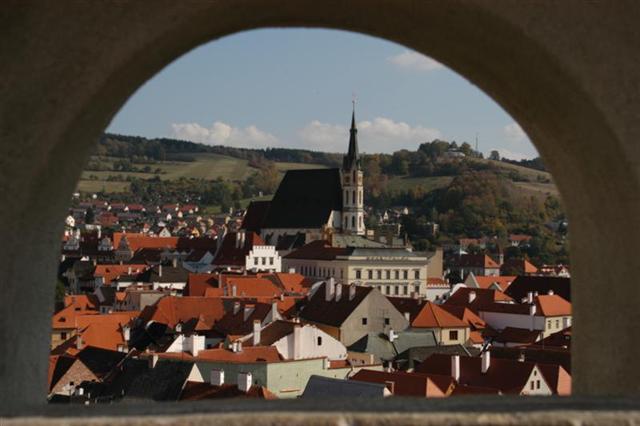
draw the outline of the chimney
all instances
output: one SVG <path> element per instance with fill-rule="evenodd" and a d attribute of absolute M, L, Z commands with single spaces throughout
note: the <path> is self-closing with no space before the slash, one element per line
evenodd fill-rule
<path fill-rule="evenodd" d="M 123 328 L 123 337 L 126 343 L 127 342 L 130 340 L 130 327 L 127 325 L 126 324 Z"/>
<path fill-rule="evenodd" d="M 278 308 L 278 300 L 272 300 L 272 304 L 271 311 L 272 320 L 274 320 L 278 317 L 279 313 Z"/>
<path fill-rule="evenodd" d="M 159 264 L 158 273 L 159 277 L 162 277 L 162 265 L 161 263 Z"/>
<path fill-rule="evenodd" d="M 224 383 L 224 370 L 220 369 L 212 369 L 210 373 L 210 381 L 211 385 L 218 386 L 222 386 Z"/>
<path fill-rule="evenodd" d="M 404 318 L 409 322 L 411 322 L 410 316 L 410 312 L 404 312 Z"/>
<path fill-rule="evenodd" d="M 388 336 L 389 342 L 393 343 L 397 338 L 398 336 L 393 329 L 389 329 Z"/>
<path fill-rule="evenodd" d="M 342 289 L 343 285 L 341 284 L 337 284 L 335 288 L 335 301 L 338 302 L 339 302 L 342 296 Z"/>
<path fill-rule="evenodd" d="M 130 265 L 128 268 L 128 275 L 131 276 L 132 272 L 132 268 Z"/>
<path fill-rule="evenodd" d="M 204 350 L 205 346 L 205 336 L 193 335 L 192 335 L 188 337 L 188 345 L 191 352 L 193 356 L 197 356 L 200 351 Z"/>
<path fill-rule="evenodd" d="M 173 257 L 172 262 L 172 264 L 173 268 L 177 268 L 178 264 L 178 260 L 177 257 Z"/>
<path fill-rule="evenodd" d="M 294 274 L 295 272 L 295 268 L 289 268 L 288 271 L 289 274 Z"/>
<path fill-rule="evenodd" d="M 460 356 L 458 355 L 452 355 L 451 358 L 451 376 L 455 381 L 459 381 L 460 377 Z"/>
<path fill-rule="evenodd" d="M 233 307 L 233 314 L 236 315 L 240 310 L 240 306 L 241 308 L 240 302 L 235 301 Z"/>
<path fill-rule="evenodd" d="M 481 363 L 481 370 L 483 374 L 487 372 L 490 366 L 490 351 L 486 351 L 482 354 Z"/>
<path fill-rule="evenodd" d="M 258 346 L 260 345 L 261 337 L 261 324 L 259 320 L 254 320 L 253 325 L 253 338 L 252 342 L 253 346 Z"/>
<path fill-rule="evenodd" d="M 232 297 L 236 297 L 237 295 L 237 287 L 234 283 L 231 288 L 231 295 Z"/>
<path fill-rule="evenodd" d="M 155 368 L 156 365 L 158 361 L 158 355 L 154 354 L 153 354 L 149 357 L 148 362 L 149 360 L 149 368 Z"/>
<path fill-rule="evenodd" d="M 295 323 L 293 331 L 293 359 L 296 360 L 301 358 L 302 352 L 302 325 Z"/>
<path fill-rule="evenodd" d="M 237 385 L 239 390 L 246 393 L 251 389 L 252 385 L 252 373 L 248 372 L 242 372 L 238 374 Z"/>
<path fill-rule="evenodd" d="M 470 291 L 468 294 L 468 303 L 472 303 L 476 298 L 476 292 L 474 291 Z"/>
<path fill-rule="evenodd" d="M 536 305 L 532 303 L 532 304 L 529 305 L 529 315 L 531 316 L 535 316 L 536 314 L 537 308 L 536 310 Z"/>
<path fill-rule="evenodd" d="M 356 286 L 355 284 L 351 284 L 349 287 L 349 299 L 351 302 L 354 298 L 356 293 Z"/>
<path fill-rule="evenodd" d="M 335 280 L 332 276 L 331 278 L 325 282 L 325 299 L 327 302 L 331 301 L 335 292 Z"/>
<path fill-rule="evenodd" d="M 527 303 L 531 304 L 533 301 L 533 292 L 528 292 L 527 295 Z"/>
<path fill-rule="evenodd" d="M 547 293 L 549 295 L 554 295 L 554 291 L 553 289 L 549 289 Z"/>

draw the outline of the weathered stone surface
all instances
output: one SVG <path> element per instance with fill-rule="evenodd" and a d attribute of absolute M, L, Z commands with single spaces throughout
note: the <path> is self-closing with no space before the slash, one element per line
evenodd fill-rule
<path fill-rule="evenodd" d="M 0 413 L 27 413 L 44 403 L 49 330 L 58 247 L 66 206 L 90 149 L 119 108 L 140 85 L 180 55 L 205 42 L 239 31 L 270 26 L 306 26 L 336 28 L 357 31 L 399 42 L 447 64 L 492 96 L 523 126 L 543 156 L 558 185 L 571 223 L 574 318 L 573 371 L 575 393 L 597 395 L 639 394 L 640 388 L 639 348 L 640 288 L 634 280 L 640 273 L 636 252 L 640 231 L 640 4 L 632 0 L 593 2 L 570 0 L 559 2 L 373 0 L 214 0 L 93 2 L 5 0 L 0 15 L 0 204 L 0 279 L 3 302 L 0 306 L 0 402 Z"/>

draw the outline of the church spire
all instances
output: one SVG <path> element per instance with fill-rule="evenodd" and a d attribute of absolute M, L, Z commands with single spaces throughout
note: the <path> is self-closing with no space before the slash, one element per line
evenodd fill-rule
<path fill-rule="evenodd" d="M 360 168 L 360 162 L 358 148 L 357 135 L 357 131 L 355 119 L 355 100 L 353 100 L 352 120 L 351 125 L 350 133 L 349 146 L 347 155 L 343 159 L 343 170 L 349 170 L 354 167 Z"/>

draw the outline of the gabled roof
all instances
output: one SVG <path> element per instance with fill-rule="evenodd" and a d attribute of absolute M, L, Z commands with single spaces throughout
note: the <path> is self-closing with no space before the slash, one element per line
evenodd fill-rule
<path fill-rule="evenodd" d="M 534 343 L 540 339 L 542 332 L 539 330 L 532 330 L 513 327 L 506 327 L 494 337 L 494 342 L 503 343 L 526 344 L 530 344 Z"/>
<path fill-rule="evenodd" d="M 499 268 L 499 266 L 492 258 L 485 254 L 463 254 L 456 258 L 453 262 L 453 266 L 461 268 L 465 267 L 484 268 Z"/>
<path fill-rule="evenodd" d="M 251 201 L 249 205 L 246 210 L 242 223 L 241 228 L 247 231 L 259 232 L 262 227 L 266 217 L 271 201 Z"/>
<path fill-rule="evenodd" d="M 253 331 L 253 322 L 257 320 L 262 323 L 272 310 L 272 304 L 262 303 L 256 303 L 243 301 L 241 302 L 232 302 L 239 304 L 239 309 L 234 314 L 234 308 L 228 309 L 226 313 L 215 323 L 215 329 L 219 332 L 225 335 L 244 335 Z"/>
<path fill-rule="evenodd" d="M 265 245 L 265 243 L 255 232 L 246 232 L 244 238 L 244 244 L 238 247 L 237 243 L 238 233 L 234 232 L 225 235 L 221 246 L 212 263 L 218 266 L 245 266 L 246 261 L 246 257 L 255 245 Z"/>
<path fill-rule="evenodd" d="M 220 287 L 223 289 L 223 294 L 226 293 L 226 296 L 234 296 L 234 286 L 235 288 L 235 296 L 240 297 L 277 297 L 284 293 L 283 289 L 278 285 L 276 280 L 271 280 L 266 278 L 261 275 L 254 276 L 232 275 L 227 275 L 223 277 Z"/>
<path fill-rule="evenodd" d="M 290 170 L 286 172 L 272 200 L 262 228 L 320 228 L 327 223 L 332 210 L 342 211 L 342 191 L 340 169 L 304 169 L 302 170 Z"/>
<path fill-rule="evenodd" d="M 363 381 L 353 380 L 348 380 L 312 375 L 309 379 L 301 398 L 373 398 L 383 398 L 388 391 L 384 383 L 371 383 Z"/>
<path fill-rule="evenodd" d="M 243 346 L 240 351 L 234 352 L 225 348 L 206 349 L 198 352 L 197 356 L 193 356 L 187 353 L 161 353 L 157 355 L 164 359 L 177 359 L 193 361 L 209 361 L 235 363 L 270 363 L 283 361 L 275 346 Z"/>
<path fill-rule="evenodd" d="M 133 379 L 125 395 L 125 399 L 150 399 L 156 401 L 177 401 L 180 397 L 183 388 L 194 366 L 193 362 L 183 361 L 176 361 L 168 362 L 158 361 L 154 368 L 144 371 Z"/>
<path fill-rule="evenodd" d="M 369 294 L 373 291 L 373 287 L 356 286 L 355 294 L 352 300 L 349 300 L 349 291 L 348 287 L 343 290 L 343 294 L 339 301 L 336 301 L 334 296 L 331 301 L 326 301 L 325 296 L 325 288 L 327 284 L 322 283 L 302 311 L 300 315 L 304 320 L 338 327 L 342 325 L 352 313 Z"/>
<path fill-rule="evenodd" d="M 137 280 L 142 282 L 151 283 L 187 283 L 190 272 L 181 265 L 174 266 L 170 265 L 155 265 L 137 276 Z"/>
<path fill-rule="evenodd" d="M 429 375 L 403 372 L 399 371 L 393 372 L 388 372 L 362 369 L 354 375 L 350 377 L 350 380 L 362 381 L 372 383 L 378 383 L 385 384 L 393 389 L 392 393 L 397 396 L 430 397 L 443 397 L 452 387 L 454 382 L 450 376 L 444 375 Z"/>
<path fill-rule="evenodd" d="M 468 327 L 469 325 L 464 321 L 456 317 L 432 302 L 426 302 L 411 322 L 411 327 L 418 328 L 445 328 Z"/>
<path fill-rule="evenodd" d="M 350 252 L 348 248 L 333 247 L 328 241 L 322 240 L 315 240 L 286 255 L 285 258 L 290 259 L 306 259 L 329 260 L 333 260 L 338 256 L 346 255 Z"/>
<path fill-rule="evenodd" d="M 526 297 L 529 292 L 538 292 L 538 294 L 547 294 L 550 290 L 564 299 L 570 302 L 571 301 L 570 278 L 541 276 L 518 276 L 512 283 L 506 291 L 506 294 L 518 301 L 519 301 Z"/>
<path fill-rule="evenodd" d="M 475 313 L 471 310 L 464 306 L 452 305 L 442 304 L 444 305 L 439 305 L 440 307 L 456 317 L 464 321 L 474 330 L 484 330 L 487 326 L 486 322 Z"/>
<path fill-rule="evenodd" d="M 165 296 L 157 301 L 154 305 L 148 306 L 140 313 L 140 318 L 146 322 L 153 321 L 164 324 L 173 329 L 179 323 L 185 323 L 193 320 L 197 321 L 200 317 L 209 318 L 213 321 L 219 320 L 224 314 L 224 310 L 223 301 L 219 298 L 197 297 L 185 297 Z"/>
<path fill-rule="evenodd" d="M 276 395 L 263 386 L 253 386 L 246 392 L 240 390 L 237 385 L 229 384 L 224 384 L 220 386 L 211 385 L 210 383 L 196 382 L 189 381 L 186 384 L 180 396 L 180 401 L 187 400 L 191 401 L 200 400 L 232 398 L 255 398 L 269 400 L 278 399 Z"/>
<path fill-rule="evenodd" d="M 552 316 L 566 316 L 571 315 L 572 309 L 571 303 L 567 301 L 558 295 L 554 294 L 552 295 L 540 295 L 536 297 L 537 308 L 543 315 L 547 317 Z"/>
<path fill-rule="evenodd" d="M 200 297 L 205 296 L 206 290 L 210 288 L 217 288 L 218 286 L 219 275 L 215 274 L 197 273 L 189 273 L 186 286 L 183 292 L 183 296 L 198 296 Z"/>
<path fill-rule="evenodd" d="M 80 351 L 76 357 L 78 359 L 97 376 L 101 377 L 109 373 L 121 361 L 125 358 L 126 354 L 122 352 L 89 346 Z"/>
<path fill-rule="evenodd" d="M 479 306 L 482 306 L 496 302 L 513 302 L 513 299 L 501 291 L 490 289 L 485 289 L 460 287 L 445 301 L 444 305 L 452 305 L 465 306 L 477 312 Z M 470 297 L 472 292 L 476 295 L 470 303 Z"/>
<path fill-rule="evenodd" d="M 460 362 L 460 376 L 458 383 L 462 385 L 475 386 L 486 388 L 499 389 L 502 393 L 515 394 L 519 394 L 527 384 L 527 381 L 535 367 L 534 363 L 513 360 L 493 358 L 490 361 L 490 365 L 486 373 L 482 373 L 481 368 L 481 357 L 467 357 L 461 356 L 459 360 Z M 422 362 L 414 371 L 429 374 L 437 374 L 451 376 L 451 355 L 434 354 Z"/>
<path fill-rule="evenodd" d="M 260 338 L 260 346 L 268 346 L 272 345 L 279 340 L 286 336 L 292 334 L 296 325 L 301 326 L 301 324 L 289 321 L 280 320 L 276 320 L 268 325 L 261 329 Z M 250 340 L 244 345 L 251 344 Z"/>
<path fill-rule="evenodd" d="M 494 284 L 498 286 L 500 291 L 504 292 L 517 277 L 515 276 L 481 276 L 473 275 L 473 278 L 468 278 L 473 280 L 477 284 L 479 288 L 484 289 L 491 289 Z M 472 277 L 471 273 L 468 277 Z"/>
<path fill-rule="evenodd" d="M 517 270 L 519 274 L 534 274 L 538 272 L 538 268 L 526 259 L 520 259 L 512 258 L 505 261 L 501 267 L 502 270 L 506 270 L 513 269 Z"/>

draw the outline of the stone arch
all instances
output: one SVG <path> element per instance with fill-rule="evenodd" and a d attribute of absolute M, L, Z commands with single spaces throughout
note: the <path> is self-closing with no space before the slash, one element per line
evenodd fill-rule
<path fill-rule="evenodd" d="M 198 45 L 235 32 L 263 27 L 300 26 L 335 28 L 365 33 L 397 42 L 434 57 L 466 77 L 508 110 L 528 133 L 553 174 L 562 195 L 572 228 L 572 262 L 574 282 L 574 390 L 583 394 L 637 393 L 640 388 L 640 370 L 633 367 L 638 356 L 638 343 L 619 351 L 619 344 L 636 341 L 640 312 L 635 306 L 640 297 L 638 287 L 629 284 L 640 268 L 631 250 L 640 239 L 640 145 L 639 100 L 640 70 L 638 59 L 640 8 L 631 1 L 612 4 L 587 4 L 571 1 L 540 4 L 390 0 L 355 0 L 347 4 L 337 0 L 222 0 L 215 2 L 70 3 L 64 6 L 13 1 L 0 18 L 5 33 L 1 41 L 0 126 L 0 205 L 7 206 L 0 213 L 0 230 L 4 304 L 0 317 L 3 341 L 15 342 L 0 354 L 1 397 L 4 412 L 18 412 L 44 400 L 47 344 L 53 287 L 44 284 L 55 274 L 56 254 L 67 202 L 92 145 L 119 108 L 136 89 L 171 61 Z M 33 324 L 27 334 L 15 324 Z M 600 297 L 603 284 L 607 290 L 607 304 Z"/>

